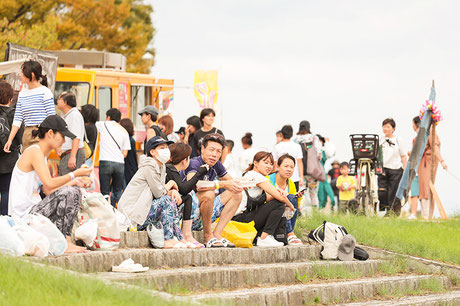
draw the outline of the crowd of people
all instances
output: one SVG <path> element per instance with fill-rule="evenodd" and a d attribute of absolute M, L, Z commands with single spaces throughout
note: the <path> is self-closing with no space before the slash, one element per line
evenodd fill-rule
<path fill-rule="evenodd" d="M 223 230 L 230 220 L 247 223 L 254 221 L 257 237 L 254 242 L 258 247 L 270 247 L 287 245 L 303 245 L 293 232 L 303 202 L 322 209 L 329 201 L 340 212 L 346 212 L 350 201 L 355 198 L 357 186 L 356 179 L 350 175 L 350 164 L 334 160 L 326 173 L 326 164 L 335 156 L 335 149 L 330 139 L 312 133 L 309 121 L 302 121 L 295 136 L 292 125 L 285 125 L 276 134 L 276 144 L 271 152 L 254 148 L 251 133 L 246 133 L 241 140 L 243 151 L 237 156 L 233 153 L 234 141 L 225 138 L 223 132 L 214 126 L 216 112 L 208 107 L 185 121 L 187 125 L 174 132 L 174 121 L 171 115 L 159 116 L 158 110 L 152 105 L 145 106 L 138 114 L 146 129 L 142 155 L 138 157 L 133 122 L 128 118 L 123 118 L 119 109 L 111 108 L 105 113 L 106 120 L 99 121 L 99 112 L 94 105 L 84 105 L 79 111 L 75 95 L 69 91 L 60 94 L 54 104 L 39 62 L 27 61 L 22 65 L 20 77 L 26 88 L 20 91 L 14 108 L 9 106 L 13 98 L 13 89 L 5 82 L 0 82 L 0 119 L 4 118 L 0 139 L 2 147 L 0 158 L 1 214 L 22 217 L 29 213 L 39 213 L 49 218 L 69 240 L 68 252 L 84 251 L 70 242 L 70 235 L 81 200 L 81 188 L 90 187 L 93 157 L 98 151 L 100 192 L 110 197 L 111 204 L 127 216 L 139 230 L 144 230 L 151 224 L 160 225 L 164 232 L 164 248 L 236 247 L 233 243 L 222 237 Z M 394 134 L 396 125 L 393 119 L 384 119 L 382 126 L 384 136 L 381 140 L 384 174 L 379 177 L 378 188 L 381 207 L 390 207 L 407 161 L 407 152 L 401 139 Z M 419 175 L 412 187 L 411 218 L 415 217 L 418 196 L 422 204 L 422 217 L 426 217 L 429 194 L 429 166 L 432 153 L 443 167 L 447 167 L 440 153 L 440 142 L 430 138 L 419 168 Z M 52 178 L 47 163 L 47 157 L 53 149 L 60 157 L 58 175 Z M 204 245 L 193 239 L 192 230 L 204 230 Z M 413 123 L 415 132 L 421 122 L 416 116 Z M 91 149 L 90 159 L 86 154 L 85 145 Z M 56 115 L 55 104 L 63 116 Z"/>

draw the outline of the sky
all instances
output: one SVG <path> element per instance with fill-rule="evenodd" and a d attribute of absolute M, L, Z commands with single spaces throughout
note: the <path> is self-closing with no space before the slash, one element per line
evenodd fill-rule
<path fill-rule="evenodd" d="M 437 127 L 442 154 L 449 167 L 449 172 L 439 169 L 435 186 L 448 215 L 460 214 L 460 204 L 455 190 L 460 187 L 460 165 L 456 159 L 460 154 L 459 129 L 456 124 L 460 108 L 460 23 L 458 16 L 460 1 L 301 1 L 241 0 L 225 1 L 145 0 L 155 8 L 152 16 L 156 32 L 152 45 L 156 50 L 155 65 L 151 71 L 157 77 L 174 79 L 176 87 L 172 112 L 176 128 L 185 125 L 186 118 L 199 113 L 200 109 L 192 89 L 195 70 L 218 70 L 219 93 L 217 107 L 217 126 L 222 129 L 226 137 L 235 141 L 235 154 L 241 151 L 240 138 L 247 132 L 253 132 L 254 147 L 272 150 L 275 140 L 275 132 L 286 124 L 291 124 L 296 132 L 300 121 L 310 120 L 313 132 L 330 138 L 336 147 L 336 158 L 342 161 L 352 159 L 349 135 L 355 133 L 374 133 L 382 135 L 381 122 L 389 116 L 396 121 L 396 134 L 401 137 L 408 151 L 415 135 L 410 122 L 429 95 L 432 80 L 435 81 L 438 105 L 445 119 Z"/>

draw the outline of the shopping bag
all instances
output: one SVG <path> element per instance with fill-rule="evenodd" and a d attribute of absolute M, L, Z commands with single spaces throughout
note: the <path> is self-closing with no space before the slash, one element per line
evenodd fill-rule
<path fill-rule="evenodd" d="M 49 243 L 49 255 L 62 255 L 68 247 L 67 242 L 65 237 L 56 226 L 55 224 L 51 222 L 48 218 L 42 215 L 38 214 L 28 214 L 25 219 L 26 223 L 32 228 L 38 232 L 42 234 L 48 239 Z"/>
<path fill-rule="evenodd" d="M 0 253 L 2 253 L 13 256 L 23 256 L 25 253 L 25 248 L 24 243 L 13 228 L 15 224 L 13 218 L 6 216 L 0 216 Z"/>
<path fill-rule="evenodd" d="M 15 225 L 13 227 L 18 235 L 22 240 L 24 244 L 25 250 L 25 255 L 27 255 L 44 258 L 44 257 L 48 256 L 50 248 L 50 242 L 46 236 L 42 233 L 38 231 L 30 226 L 23 220 L 17 217 L 12 217 Z"/>
<path fill-rule="evenodd" d="M 234 221 L 230 221 L 224 229 L 222 233 L 222 237 L 226 239 L 235 244 L 236 247 L 245 248 L 252 248 L 253 246 L 252 242 L 255 238 L 257 234 L 257 231 L 254 226 L 255 225 L 254 221 L 247 223 L 240 222 Z M 217 219 L 214 224 L 218 223 L 219 219 Z"/>

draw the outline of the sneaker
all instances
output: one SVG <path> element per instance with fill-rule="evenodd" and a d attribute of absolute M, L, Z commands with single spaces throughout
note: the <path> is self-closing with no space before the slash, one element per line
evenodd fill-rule
<path fill-rule="evenodd" d="M 277 241 L 271 234 L 264 239 L 260 239 L 262 238 L 258 237 L 257 242 L 257 246 L 260 247 L 277 247 L 284 246 L 284 243 Z"/>
<path fill-rule="evenodd" d="M 413 214 L 412 214 L 407 218 L 410 219 L 417 219 L 417 217 Z"/>

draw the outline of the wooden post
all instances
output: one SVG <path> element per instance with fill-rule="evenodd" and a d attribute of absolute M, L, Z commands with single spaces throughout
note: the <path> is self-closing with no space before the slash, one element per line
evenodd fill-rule
<path fill-rule="evenodd" d="M 429 181 L 429 185 L 432 195 L 433 195 L 433 199 L 437 206 L 440 214 L 441 219 L 446 219 L 448 218 L 441 201 L 433 184 L 431 180 Z"/>

